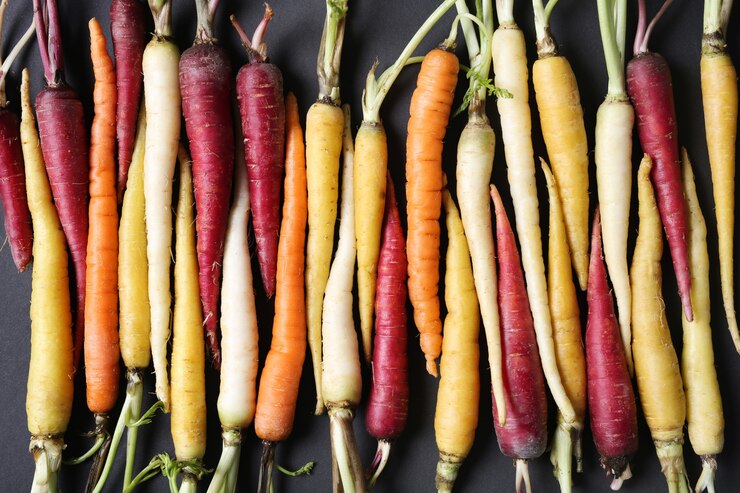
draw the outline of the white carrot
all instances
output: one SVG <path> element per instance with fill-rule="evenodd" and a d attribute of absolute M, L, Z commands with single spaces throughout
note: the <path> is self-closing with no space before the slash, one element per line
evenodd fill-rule
<path fill-rule="evenodd" d="M 500 25 L 493 34 L 492 51 L 496 86 L 508 90 L 514 97 L 498 99 L 508 176 L 515 212 L 517 232 L 521 243 L 522 261 L 525 273 L 526 283 L 543 369 L 547 383 L 558 407 L 567 423 L 574 422 L 575 413 L 563 386 L 556 363 L 543 258 L 533 151 L 531 136 L 531 117 L 528 99 L 529 93 L 526 49 L 523 34 L 513 19 L 513 0 L 497 0 L 496 5 Z"/>

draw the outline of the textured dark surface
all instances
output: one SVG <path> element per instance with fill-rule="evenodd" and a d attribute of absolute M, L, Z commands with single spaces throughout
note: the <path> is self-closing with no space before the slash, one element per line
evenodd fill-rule
<path fill-rule="evenodd" d="M 651 47 L 665 56 L 672 70 L 680 140 L 693 158 L 700 201 L 707 220 L 715 351 L 727 425 L 725 450 L 718 460 L 717 491 L 734 491 L 740 481 L 740 450 L 733 440 L 740 437 L 740 426 L 735 418 L 740 411 L 740 361 L 729 339 L 721 303 L 711 181 L 703 132 L 699 71 L 702 1 L 682 0 L 672 6 L 654 32 Z M 29 308 L 31 273 L 17 274 L 7 244 L 0 253 L 0 305 L 3 315 L 0 324 L 0 377 L 4 391 L 0 406 L 0 460 L 3 491 L 15 492 L 29 490 L 34 465 L 28 449 L 24 404 L 29 353 Z M 360 100 L 366 73 L 377 56 L 381 69 L 389 65 L 437 2 L 430 0 L 351 0 L 343 58 L 341 86 L 344 100 L 354 105 L 353 130 L 361 121 Z M 379 492 L 432 491 L 437 455 L 433 427 L 437 382 L 426 374 L 415 328 L 410 327 L 409 347 L 411 387 L 409 425 L 393 448 L 388 466 L 375 489 Z M 325 10 L 322 0 L 273 0 L 275 15 L 267 35 L 272 60 L 283 69 L 286 89 L 296 92 L 303 115 L 318 93 L 315 64 Z M 552 30 L 573 67 L 580 87 L 591 151 L 596 109 L 606 93 L 606 75 L 597 23 L 596 1 L 561 0 L 551 17 Z M 276 475 L 276 491 L 329 491 L 331 470 L 327 416 L 313 417 L 314 398 L 310 358 L 306 359 L 293 437 L 277 449 L 277 460 L 287 467 L 297 467 L 310 459 L 318 461 L 313 474 L 305 479 Z M 108 33 L 108 2 L 60 0 L 67 80 L 81 94 L 89 125 L 92 115 L 92 70 L 89 58 L 87 19 L 96 14 Z M 514 469 L 510 460 L 500 454 L 493 431 L 490 393 L 484 390 L 480 403 L 481 411 L 476 441 L 458 479 L 456 492 L 513 491 Z M 418 67 L 413 67 L 402 73 L 381 111 L 388 134 L 390 168 L 400 195 L 403 190 L 405 139 L 409 101 Z M 263 14 L 261 1 L 224 0 L 218 14 L 215 32 L 231 53 L 235 73 L 247 58 L 227 20 L 233 12 L 250 33 Z M 644 420 L 640 417 L 640 448 L 632 463 L 634 477 L 622 487 L 627 492 L 667 491 Z M 159 415 L 140 435 L 136 470 L 142 468 L 153 454 L 163 451 L 173 453 L 167 417 Z M 8 76 L 7 94 L 13 109 L 18 110 L 21 66 L 31 68 L 33 97 L 44 82 L 36 43 L 22 53 Z M 83 375 L 77 375 L 75 411 L 66 437 L 71 455 L 79 453 L 92 442 L 79 434 L 91 428 L 92 420 L 85 406 Z M 574 477 L 574 492 L 609 491 L 588 430 L 584 436 L 585 473 Z M 209 369 L 207 376 L 208 387 L 209 437 L 206 464 L 215 468 L 221 447 L 216 407 L 218 375 Z M 241 462 L 240 491 L 254 491 L 260 447 L 251 428 L 247 431 Z M 2 47 L 7 54 L 10 41 L 18 38 L 31 18 L 31 1 L 12 0 L 8 10 Z M 195 32 L 195 10 L 192 1 L 176 0 L 173 15 L 174 28 L 181 50 L 189 47 Z M 668 255 L 664 255 L 665 293 L 668 318 L 677 348 L 681 345 L 680 305 Z M 542 493 L 559 490 L 546 456 L 530 463 L 533 487 Z M 268 346 L 273 304 L 267 301 L 255 274 L 263 359 Z M 531 8 L 527 0 L 516 0 L 515 17 L 524 30 L 530 57 L 534 56 L 534 32 Z M 80 492 L 88 471 L 88 464 L 63 468 L 60 477 L 62 491 Z M 454 180 L 454 147 L 466 118 L 459 116 L 449 126 L 444 164 L 450 178 Z M 492 180 L 501 190 L 505 204 L 510 204 L 502 145 L 499 139 Z M 361 455 L 368 464 L 376 447 L 365 431 L 361 408 L 355 423 Z M 740 16 L 735 12 L 730 23 L 728 44 L 736 65 L 740 60 Z M 449 13 L 418 51 L 422 54 L 446 36 L 452 17 Z M 685 450 L 687 468 L 693 484 L 699 474 L 699 461 L 687 443 Z M 119 491 L 123 469 L 123 453 L 109 478 L 107 491 Z M 546 191 L 542 175 L 537 173 L 542 217 L 547 218 Z M 636 2 L 630 2 L 628 42 L 632 40 L 636 22 Z M 545 153 L 533 107 L 535 153 Z M 139 491 L 166 491 L 166 482 L 158 477 Z M 485 350 L 481 354 L 482 390 L 489 387 Z M 147 374 L 145 404 L 153 402 L 153 376 Z M 495 105 L 490 103 L 488 113 L 499 136 Z M 635 192 L 630 248 L 637 230 Z M 648 11 L 657 11 L 659 0 L 648 0 Z M 399 196 L 402 220 L 405 225 L 405 200 Z M 635 176 L 639 152 L 635 134 Z M 594 172 L 591 168 L 592 195 L 595 199 Z M 461 79 L 459 100 L 466 84 Z"/>

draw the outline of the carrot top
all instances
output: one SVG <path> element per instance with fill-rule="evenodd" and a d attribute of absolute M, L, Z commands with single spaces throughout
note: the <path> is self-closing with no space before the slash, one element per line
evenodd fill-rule
<path fill-rule="evenodd" d="M 269 4 L 265 3 L 265 12 L 262 20 L 256 28 L 251 41 L 246 33 L 236 19 L 234 15 L 229 16 L 232 24 L 237 32 L 248 55 L 249 63 L 264 63 L 268 61 L 267 52 L 267 45 L 264 40 L 268 24 L 273 16 L 273 12 Z"/>
<path fill-rule="evenodd" d="M 35 21 L 32 21 L 30 26 L 20 39 L 12 49 L 7 58 L 3 61 L 2 52 L 0 49 L 0 108 L 6 107 L 7 103 L 5 91 L 5 77 L 14 60 L 34 33 L 35 29 Z M 0 4 L 0 38 L 1 40 L 2 30 L 5 12 L 8 4 L 8 0 L 3 0 Z"/>
<path fill-rule="evenodd" d="M 220 0 L 195 0 L 197 15 L 197 29 L 194 44 L 208 43 L 211 44 L 215 43 L 216 41 L 213 35 L 213 22 L 214 16 L 220 2 Z"/>
<path fill-rule="evenodd" d="M 45 78 L 48 85 L 52 87 L 60 85 L 64 82 L 64 63 L 57 4 L 56 0 L 33 0 L 34 14 L 34 19 L 39 47 Z"/>
<path fill-rule="evenodd" d="M 673 1 L 674 0 L 666 0 L 650 22 L 650 23 L 646 25 L 646 9 L 645 0 L 638 0 L 638 24 L 637 31 L 634 42 L 633 51 L 634 56 L 648 51 L 647 45 L 651 34 L 656 24 Z"/>
<path fill-rule="evenodd" d="M 344 36 L 346 15 L 348 10 L 348 0 L 326 0 L 327 11 L 321 41 L 317 63 L 317 70 L 319 82 L 319 100 L 325 100 L 330 103 L 338 106 L 341 102 L 339 94 L 339 76 L 341 56 Z"/>
<path fill-rule="evenodd" d="M 155 27 L 154 36 L 159 38 L 170 37 L 172 34 L 171 9 L 171 0 L 148 0 L 148 3 L 153 16 Z M 200 8 L 199 10 L 199 23 L 200 21 Z M 213 9 L 215 12 L 215 7 Z"/>
<path fill-rule="evenodd" d="M 626 97 L 625 73 L 624 69 L 626 28 L 626 0 L 597 0 L 599 24 L 608 75 L 608 95 Z"/>

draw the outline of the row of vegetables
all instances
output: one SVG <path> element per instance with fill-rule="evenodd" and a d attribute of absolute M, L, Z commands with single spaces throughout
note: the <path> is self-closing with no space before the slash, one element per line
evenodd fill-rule
<path fill-rule="evenodd" d="M 513 16 L 514 0 L 503 0 L 494 2 L 481 0 L 472 14 L 463 0 L 441 1 L 393 64 L 379 75 L 371 68 L 362 99 L 363 120 L 353 141 L 348 106 L 340 106 L 339 73 L 348 1 L 329 0 L 318 61 L 319 95 L 306 116 L 305 140 L 295 97 L 284 93 L 280 70 L 268 60 L 265 36 L 273 12 L 268 6 L 251 39 L 231 17 L 249 58 L 234 82 L 240 115 L 231 113 L 232 73 L 229 58 L 212 33 L 219 0 L 196 0 L 198 27 L 194 45 L 182 54 L 173 42 L 170 0 L 148 0 L 156 29 L 147 44 L 146 6 L 138 0 L 112 0 L 110 10 L 115 69 L 99 22 L 90 20 L 90 43 L 95 79 L 95 111 L 88 148 L 82 104 L 65 80 L 56 0 L 34 0 L 34 23 L 2 65 L 3 74 L 35 29 L 47 85 L 36 97 L 37 131 L 24 70 L 21 123 L 9 110 L 0 110 L 2 193 L 6 227 L 16 266 L 23 271 L 33 254 L 32 343 L 26 410 L 36 468 L 32 491 L 55 491 L 65 431 L 71 414 L 74 371 L 84 350 L 87 404 L 96 419 L 96 444 L 82 459 L 95 456 L 86 491 L 103 491 L 124 431 L 127 435 L 124 492 L 162 471 L 173 490 L 194 491 L 205 472 L 205 353 L 222 373 L 218 412 L 223 430 L 223 454 L 208 488 L 213 492 L 236 490 L 242 432 L 253 422 L 263 445 L 259 492 L 270 487 L 275 445 L 290 436 L 306 349 L 310 349 L 317 394 L 315 413 L 329 412 L 335 491 L 363 491 L 375 484 L 388 459 L 391 443 L 402 434 L 408 415 L 406 288 L 429 374 L 440 377 L 434 428 L 440 453 L 436 479 L 437 491 L 451 491 L 458 471 L 471 448 L 479 416 L 479 325 L 483 322 L 491 377 L 494 423 L 501 451 L 516 460 L 517 490 L 531 490 L 526 461 L 542 456 L 548 444 L 546 385 L 559 411 L 550 456 L 563 492 L 572 491 L 571 469 L 582 470 L 581 437 L 588 416 L 593 438 L 614 489 L 631 476 L 629 461 L 637 449 L 637 408 L 632 376 L 671 492 L 690 491 L 682 453 L 684 423 L 704 469 L 695 490 L 713 489 L 717 455 L 722 451 L 724 422 L 712 350 L 706 230 L 688 157 L 679 155 L 670 72 L 664 59 L 646 48 L 655 24 L 672 0 L 668 0 L 648 25 L 645 2 L 641 0 L 633 60 L 625 66 L 626 0 L 598 0 L 599 21 L 609 78 L 608 93 L 597 114 L 595 150 L 598 207 L 589 228 L 589 160 L 585 126 L 575 75 L 550 34 L 549 19 L 557 0 L 533 0 L 538 58 L 531 69 L 541 126 L 552 170 L 542 161 L 549 197 L 549 240 L 546 272 L 539 218 L 525 39 Z M 738 346 L 732 275 L 737 78 L 723 41 L 732 0 L 706 0 L 701 68 L 708 146 L 715 195 L 723 299 L 731 335 Z M 388 148 L 380 110 L 390 88 L 428 32 L 453 6 L 458 10 L 448 38 L 423 58 L 410 108 L 406 154 L 406 207 L 408 230 L 405 237 L 388 168 Z M 461 65 L 453 50 L 459 30 L 468 53 L 467 123 L 457 144 L 456 189 L 459 213 L 442 170 L 442 151 Z M 159 408 L 170 412 L 176 459 L 160 454 L 138 475 L 133 471 L 137 431 Z M 263 290 L 275 303 L 272 339 L 257 390 L 257 317 L 248 241 L 250 215 Z M 662 302 L 662 228 L 667 237 L 683 309 L 684 347 L 680 368 Z M 486 114 L 486 98 L 496 94 L 521 257 L 498 190 L 490 185 L 496 139 Z M 366 478 L 351 426 L 362 396 L 362 358 L 373 364 L 371 388 L 366 408 L 366 428 L 380 443 Z M 627 263 L 632 174 L 632 133 L 635 119 L 645 157 L 638 171 L 639 231 L 630 267 Z M 448 240 L 444 276 L 446 316 L 442 321 L 439 296 L 441 215 L 443 209 Z M 158 403 L 142 413 L 143 377 L 153 362 Z M 119 397 L 120 358 L 126 368 L 126 398 L 111 436 L 108 422 Z M 574 273 L 589 302 L 584 344 Z M 353 318 L 355 262 L 357 270 L 360 345 Z M 341 175 L 340 236 L 333 251 Z M 182 115 L 192 160 L 181 141 Z M 170 286 L 171 250 L 174 254 L 174 286 Z M 171 204 L 176 200 L 173 250 Z M 74 277 L 67 276 L 70 253 Z"/>

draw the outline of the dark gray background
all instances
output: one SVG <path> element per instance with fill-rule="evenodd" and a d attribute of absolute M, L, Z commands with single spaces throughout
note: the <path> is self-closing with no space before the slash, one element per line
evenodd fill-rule
<path fill-rule="evenodd" d="M 735 491 L 740 480 L 740 451 L 734 442 L 740 435 L 735 417 L 740 409 L 740 358 L 733 349 L 721 304 L 711 184 L 703 132 L 699 71 L 702 1 L 677 0 L 654 32 L 651 47 L 667 56 L 672 70 L 681 143 L 687 146 L 694 163 L 701 204 L 707 218 L 716 360 L 726 420 L 726 447 L 718 462 L 717 491 Z M 3 491 L 21 491 L 29 489 L 34 464 L 27 450 L 29 435 L 25 425 L 24 401 L 29 351 L 29 308 L 31 273 L 16 273 L 7 244 L 0 254 L 2 320 L 0 324 L 0 376 L 4 389 L 0 407 L 1 434 L 0 459 Z M 341 83 L 343 99 L 354 106 L 353 129 L 361 121 L 360 100 L 365 74 L 377 56 L 385 69 L 436 4 L 434 0 L 350 0 Z M 410 327 L 409 347 L 411 392 L 408 428 L 394 446 L 389 463 L 375 490 L 381 492 L 432 491 L 437 452 L 432 428 L 437 382 L 426 374 L 414 327 Z M 303 116 L 317 94 L 315 63 L 325 9 L 323 0 L 291 1 L 272 0 L 275 14 L 267 35 L 270 56 L 283 70 L 286 88 L 297 93 Z M 579 83 L 591 150 L 596 109 L 606 93 L 606 75 L 597 23 L 596 1 L 561 0 L 551 19 L 552 30 L 573 67 Z M 311 477 L 294 479 L 276 475 L 276 491 L 328 491 L 331 471 L 327 416 L 313 417 L 314 396 L 310 360 L 307 356 L 292 438 L 277 449 L 278 462 L 294 468 L 310 459 L 318 462 Z M 482 394 L 476 442 L 459 475 L 457 491 L 478 492 L 513 491 L 514 469 L 510 460 L 499 453 L 493 430 L 485 349 L 481 356 Z M 92 116 L 92 72 L 89 56 L 87 20 L 96 15 L 108 31 L 108 2 L 60 0 L 67 80 L 81 95 L 89 122 Z M 418 68 L 408 68 L 399 78 L 382 109 L 389 144 L 389 165 L 399 191 L 403 190 L 405 131 L 410 97 Z M 216 32 L 233 56 L 235 70 L 245 62 L 245 55 L 227 19 L 234 12 L 250 33 L 262 15 L 262 2 L 225 0 L 218 13 Z M 624 485 L 624 491 L 645 492 L 666 489 L 646 425 L 640 417 L 640 449 L 632 464 L 635 477 Z M 139 437 L 137 471 L 157 452 L 173 453 L 167 416 L 158 415 Z M 78 453 L 91 443 L 79 434 L 92 426 L 84 397 L 84 375 L 77 375 L 75 409 L 66 438 L 71 453 Z M 36 43 L 31 44 L 8 74 L 7 91 L 11 106 L 17 110 L 21 66 L 31 67 L 34 96 L 44 83 Z M 608 491 L 608 481 L 601 470 L 589 431 L 584 437 L 585 473 L 574 476 L 575 491 Z M 214 468 L 221 450 L 220 431 L 215 405 L 218 391 L 218 374 L 207 370 L 209 426 L 206 464 Z M 31 20 L 31 1 L 12 0 L 6 17 L 6 31 L 2 44 L 5 53 Z M 247 431 L 241 459 L 241 491 L 252 491 L 256 482 L 259 445 L 251 428 Z M 175 0 L 173 19 L 175 33 L 182 50 L 190 46 L 195 28 L 193 2 Z M 665 297 L 676 348 L 681 347 L 680 308 L 670 262 L 665 254 Z M 530 463 L 533 486 L 539 492 L 559 490 L 547 456 Z M 256 291 L 260 320 L 261 361 L 267 349 L 273 308 L 258 285 Z M 530 59 L 535 55 L 531 5 L 525 0 L 516 1 L 515 16 L 526 35 Z M 454 147 L 466 118 L 459 116 L 450 123 L 444 162 L 449 177 L 454 180 Z M 63 491 L 80 491 L 88 471 L 88 464 L 63 468 L 60 479 Z M 355 425 L 362 458 L 369 463 L 376 445 L 364 431 L 363 412 L 360 408 Z M 509 205 L 502 146 L 499 138 L 493 177 Z M 449 13 L 417 51 L 423 54 L 446 36 L 452 17 Z M 737 65 L 740 54 L 737 14 L 732 17 L 728 43 Z M 693 483 L 699 475 L 699 461 L 687 443 L 685 450 L 687 468 Z M 117 492 L 122 477 L 122 459 L 112 471 L 107 490 Z M 535 153 L 545 154 L 533 104 Z M 631 0 L 628 40 L 631 44 L 636 23 L 636 2 Z M 542 218 L 546 218 L 547 204 L 543 178 L 538 174 Z M 165 491 L 166 483 L 160 477 L 143 487 L 141 491 Z M 148 377 L 145 404 L 153 402 L 153 377 Z M 500 135 L 494 103 L 488 109 L 496 132 Z M 649 12 L 657 11 L 659 0 L 648 0 Z M 637 224 L 634 218 L 630 228 L 633 245 Z M 635 170 L 640 149 L 635 138 Z M 467 60 L 464 50 L 458 49 L 461 59 Z M 460 91 L 467 85 L 461 77 Z"/>

